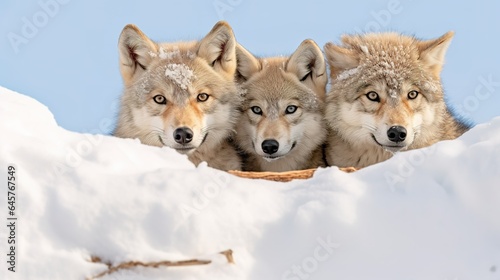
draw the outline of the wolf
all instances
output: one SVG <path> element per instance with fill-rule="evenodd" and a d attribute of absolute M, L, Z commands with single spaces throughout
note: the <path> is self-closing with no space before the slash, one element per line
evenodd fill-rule
<path fill-rule="evenodd" d="M 120 69 L 125 88 L 122 98 L 117 124 L 114 136 L 126 138 L 138 138 L 144 144 L 161 147 L 170 147 L 187 156 L 196 165 L 203 161 L 212 167 L 224 170 L 241 170 L 241 160 L 236 150 L 229 141 L 234 133 L 234 126 L 240 114 L 238 109 L 243 99 L 242 99 L 235 82 L 236 64 L 236 40 L 230 25 L 220 20 L 204 38 L 198 41 L 169 43 L 157 43 L 151 40 L 135 25 L 125 25 L 119 39 L 119 47 Z"/>
<path fill-rule="evenodd" d="M 323 119 L 324 101 L 328 76 L 326 72 L 326 62 L 321 50 L 313 40 L 308 39 L 303 41 L 294 53 L 288 57 L 257 58 L 238 43 L 236 50 L 238 64 L 237 69 L 237 80 L 245 94 L 241 110 L 242 114 L 236 128 L 236 144 L 245 153 L 244 170 L 249 171 L 268 171 L 279 172 L 324 166 L 322 152 L 322 147 L 326 134 L 326 126 Z"/>
<path fill-rule="evenodd" d="M 373 33 L 362 35 L 343 35 L 341 44 L 326 43 L 324 49 L 330 69 L 331 87 L 327 95 L 326 102 L 325 118 L 330 129 L 325 153 L 328 164 L 343 167 L 365 167 L 389 159 L 396 152 L 426 147 L 442 140 L 455 139 L 471 128 L 470 124 L 455 116 L 446 104 L 440 77 L 446 52 L 453 36 L 453 32 L 449 32 L 438 38 L 430 40 L 420 40 L 416 38 L 395 33 Z"/>

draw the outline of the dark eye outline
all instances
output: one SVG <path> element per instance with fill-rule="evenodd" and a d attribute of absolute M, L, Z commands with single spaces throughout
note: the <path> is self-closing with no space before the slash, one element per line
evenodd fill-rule
<path fill-rule="evenodd" d="M 378 93 L 375 92 L 375 91 L 371 91 L 367 93 L 366 96 L 370 101 L 376 102 L 380 102 L 380 98 L 378 94 Z M 375 94 L 375 97 L 371 98 L 370 95 L 371 94 Z"/>
<path fill-rule="evenodd" d="M 417 98 L 419 94 L 419 92 L 415 90 L 411 90 L 413 91 L 408 92 L 408 99 L 412 100 Z M 413 97 L 409 95 L 411 95 L 414 93 L 416 95 Z"/>
<path fill-rule="evenodd" d="M 260 107 L 256 106 L 252 106 L 251 109 L 251 110 L 254 114 L 261 115 L 262 115 L 262 109 Z"/>
<path fill-rule="evenodd" d="M 199 93 L 197 96 L 197 101 L 200 102 L 206 102 L 209 98 L 211 96 L 206 93 Z"/>
<path fill-rule="evenodd" d="M 286 107 L 285 112 L 287 114 L 292 114 L 296 112 L 298 108 L 296 105 L 290 105 Z M 291 111 L 289 110 L 290 108 L 291 110 Z"/>
<path fill-rule="evenodd" d="M 155 95 L 153 98 L 154 102 L 161 105 L 165 105 L 167 102 L 166 98 L 162 95 Z"/>

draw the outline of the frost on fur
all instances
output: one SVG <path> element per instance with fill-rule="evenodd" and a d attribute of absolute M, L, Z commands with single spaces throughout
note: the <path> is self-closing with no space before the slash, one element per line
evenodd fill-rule
<path fill-rule="evenodd" d="M 170 60 L 176 57 L 180 57 L 181 56 L 180 51 L 178 47 L 173 47 L 175 48 L 171 51 L 164 51 L 166 50 L 162 47 L 161 46 L 159 52 L 158 57 L 159 55 L 160 59 L 166 59 Z"/>
<path fill-rule="evenodd" d="M 165 74 L 165 76 L 177 84 L 181 89 L 186 90 L 187 88 L 191 83 L 192 79 L 196 78 L 195 77 L 193 72 L 189 67 L 184 64 L 167 64 Z"/>
<path fill-rule="evenodd" d="M 196 58 L 196 54 L 188 50 L 186 54 L 188 58 L 192 60 Z"/>
<path fill-rule="evenodd" d="M 158 56 L 155 52 L 150 51 L 147 53 L 151 56 L 149 57 L 156 58 Z"/>
<path fill-rule="evenodd" d="M 424 41 L 395 33 L 374 33 L 364 35 L 342 36 L 342 45 L 326 44 L 325 50 L 330 66 L 332 80 L 330 92 L 327 97 L 326 119 L 331 129 L 326 157 L 329 164 L 344 167 L 352 166 L 365 167 L 390 158 L 395 152 L 416 149 L 429 146 L 439 141 L 457 138 L 470 128 L 452 115 L 446 105 L 440 79 L 440 72 L 443 65 L 445 52 L 454 33 L 448 33 L 437 39 Z M 370 93 L 376 94 L 376 99 L 370 97 Z M 411 92 L 416 92 L 413 98 L 409 96 Z"/>
<path fill-rule="evenodd" d="M 358 73 L 360 69 L 359 65 L 358 67 L 346 70 L 342 72 L 337 76 L 337 80 L 340 81 L 345 80 L 354 75 Z"/>

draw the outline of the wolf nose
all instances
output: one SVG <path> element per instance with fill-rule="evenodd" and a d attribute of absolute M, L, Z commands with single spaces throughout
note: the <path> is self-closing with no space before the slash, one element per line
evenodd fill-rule
<path fill-rule="evenodd" d="M 193 138 L 193 132 L 190 128 L 186 127 L 180 127 L 182 128 L 178 128 L 174 131 L 173 136 L 175 141 L 180 144 L 185 144 L 191 142 Z"/>
<path fill-rule="evenodd" d="M 407 135 L 407 130 L 402 126 L 393 126 L 389 128 L 387 132 L 387 135 L 390 141 L 397 143 L 404 141 Z"/>
<path fill-rule="evenodd" d="M 263 151 L 267 154 L 273 154 L 277 152 L 279 148 L 279 144 L 276 140 L 272 139 L 267 139 L 263 141 L 261 146 Z"/>

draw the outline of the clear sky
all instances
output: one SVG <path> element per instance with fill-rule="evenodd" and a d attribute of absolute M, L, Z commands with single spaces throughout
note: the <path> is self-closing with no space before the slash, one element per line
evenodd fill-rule
<path fill-rule="evenodd" d="M 442 74 L 444 86 L 449 103 L 475 122 L 485 122 L 496 116 L 500 116 L 500 1 L 494 0 L 475 1 L 395 0 L 360 1 L 265 1 L 260 0 L 158 1 L 118 1 L 50 0 L 28 1 L 2 0 L 0 6 L 0 85 L 33 97 L 48 106 L 61 126 L 74 131 L 110 133 L 109 128 L 115 121 L 122 84 L 118 66 L 117 40 L 122 29 L 128 23 L 135 23 L 151 38 L 158 41 L 169 41 L 198 39 L 204 36 L 219 19 L 227 20 L 234 29 L 237 40 L 257 55 L 287 55 L 294 51 L 303 39 L 310 38 L 322 46 L 329 41 L 338 42 L 341 34 L 371 31 L 396 31 L 426 39 L 438 37 L 450 30 L 455 30 L 456 34 L 446 56 L 447 61 Z"/>

